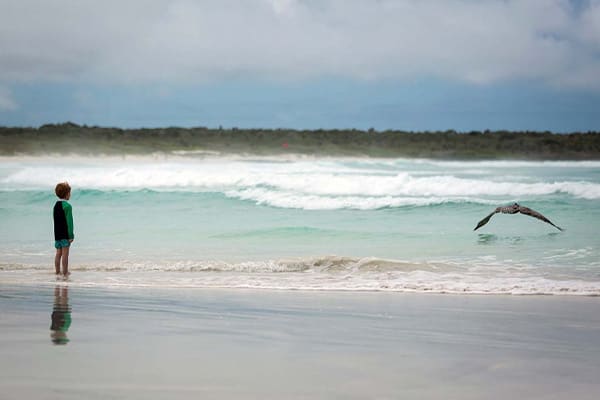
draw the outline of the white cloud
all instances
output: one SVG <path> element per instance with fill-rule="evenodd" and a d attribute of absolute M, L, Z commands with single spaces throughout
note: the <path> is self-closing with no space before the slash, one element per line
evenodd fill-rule
<path fill-rule="evenodd" d="M 10 90 L 1 86 L 0 87 L 0 112 L 5 111 L 14 111 L 18 109 L 18 105 L 14 99 Z"/>
<path fill-rule="evenodd" d="M 294 10 L 298 3 L 297 0 L 267 0 L 268 4 L 269 2 L 273 8 L 273 11 L 278 14 L 289 14 L 294 12 Z"/>
<path fill-rule="evenodd" d="M 408 79 L 431 77 L 484 84 L 508 80 L 530 79 L 549 84 L 600 88 L 600 22 L 600 0 L 591 0 L 579 11 L 567 0 L 430 0 L 254 0 L 88 1 L 0 0 L 0 75 L 4 81 L 65 80 L 103 82 L 200 82 L 243 77 L 284 80 L 338 76 L 356 79 Z"/>

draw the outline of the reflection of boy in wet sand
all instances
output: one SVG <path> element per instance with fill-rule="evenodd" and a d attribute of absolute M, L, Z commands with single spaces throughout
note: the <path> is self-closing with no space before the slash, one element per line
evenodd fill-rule
<path fill-rule="evenodd" d="M 71 193 L 71 188 L 67 182 L 63 182 L 56 185 L 55 193 L 59 199 L 55 204 L 53 211 L 54 229 L 56 254 L 55 259 L 55 271 L 58 276 L 61 272 L 60 267 L 62 261 L 62 273 L 65 277 L 69 275 L 68 266 L 68 259 L 70 246 L 74 239 L 72 208 L 70 204 L 66 201 L 70 199 Z"/>
<path fill-rule="evenodd" d="M 54 304 L 53 311 L 51 315 L 51 338 L 53 343 L 59 345 L 67 344 L 69 341 L 66 334 L 71 324 L 71 310 L 68 301 L 68 287 L 60 287 L 56 286 L 54 292 Z"/>

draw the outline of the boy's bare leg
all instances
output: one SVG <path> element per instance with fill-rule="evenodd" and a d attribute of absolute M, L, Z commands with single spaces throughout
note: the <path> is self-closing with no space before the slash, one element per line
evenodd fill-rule
<path fill-rule="evenodd" d="M 69 247 L 63 247 L 62 250 L 62 272 L 64 276 L 67 276 L 69 274 L 68 267 Z"/>
<path fill-rule="evenodd" d="M 59 249 L 56 249 L 55 262 L 55 272 L 57 275 L 60 274 L 60 266 L 62 253 L 62 249 L 61 248 L 57 248 Z"/>

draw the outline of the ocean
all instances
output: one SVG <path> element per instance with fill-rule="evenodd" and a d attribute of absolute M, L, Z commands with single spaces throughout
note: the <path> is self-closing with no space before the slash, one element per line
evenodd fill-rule
<path fill-rule="evenodd" d="M 56 183 L 67 180 L 73 188 L 72 199 L 76 240 L 71 249 L 69 286 L 82 287 L 233 288 L 329 291 L 374 291 L 492 294 L 600 295 L 600 161 L 446 161 L 422 159 L 356 158 L 296 156 L 260 157 L 197 152 L 178 152 L 143 156 L 28 156 L 0 157 L 0 284 L 54 284 L 52 210 L 56 198 L 53 192 Z M 487 225 L 474 232 L 475 225 L 496 207 L 517 202 L 538 211 L 565 231 L 525 215 L 495 215 Z"/>

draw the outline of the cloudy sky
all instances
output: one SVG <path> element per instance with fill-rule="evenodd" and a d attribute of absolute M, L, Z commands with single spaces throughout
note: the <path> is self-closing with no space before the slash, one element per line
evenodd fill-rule
<path fill-rule="evenodd" d="M 29 126 L 68 121 L 82 124 L 126 127 L 191 126 L 390 129 L 421 130 L 455 129 L 460 131 L 489 129 L 575 131 L 600 130 L 600 0 L 110 0 L 0 0 L 0 125 Z"/>

